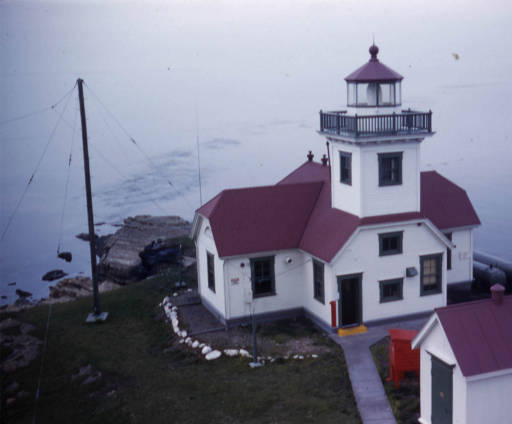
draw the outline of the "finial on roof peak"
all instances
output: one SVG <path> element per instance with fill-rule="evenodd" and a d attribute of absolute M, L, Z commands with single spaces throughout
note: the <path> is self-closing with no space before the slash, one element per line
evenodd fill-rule
<path fill-rule="evenodd" d="M 373 43 L 371 47 L 370 45 L 369 52 L 371 55 L 371 61 L 378 61 L 377 57 L 378 51 L 379 53 L 379 48 Z"/>

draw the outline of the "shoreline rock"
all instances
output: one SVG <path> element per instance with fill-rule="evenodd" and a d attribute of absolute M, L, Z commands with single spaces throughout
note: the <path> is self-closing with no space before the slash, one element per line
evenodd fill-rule
<path fill-rule="evenodd" d="M 134 216 L 124 219 L 124 226 L 106 240 L 104 254 L 101 258 L 98 270 L 100 279 L 109 279 L 121 285 L 139 280 L 147 275 L 147 271 L 143 266 L 139 254 L 152 242 L 159 239 L 163 242 L 179 237 L 188 236 L 191 226 L 189 222 L 177 216 L 160 216 L 154 217 L 146 215 Z"/>

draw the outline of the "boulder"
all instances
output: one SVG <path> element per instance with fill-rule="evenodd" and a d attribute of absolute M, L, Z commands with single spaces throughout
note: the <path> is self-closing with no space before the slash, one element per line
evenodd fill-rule
<path fill-rule="evenodd" d="M 32 293 L 25 291 L 21 289 L 16 289 L 15 293 L 17 293 L 15 294 L 21 298 L 24 298 L 32 296 Z"/>
<path fill-rule="evenodd" d="M 67 262 L 71 262 L 72 260 L 72 253 L 70 252 L 60 252 L 58 255 L 59 258 L 63 259 Z"/>
<path fill-rule="evenodd" d="M 53 281 L 57 279 L 61 278 L 67 275 L 63 270 L 58 269 L 47 272 L 42 278 L 42 280 L 47 281 Z"/>
<path fill-rule="evenodd" d="M 171 244 L 171 239 L 188 235 L 190 230 L 190 223 L 177 216 L 163 216 L 155 217 L 143 215 L 126 218 L 123 227 L 107 239 L 105 245 L 105 252 L 100 261 L 98 269 L 101 277 L 122 284 L 139 280 L 148 275 L 148 270 L 144 268 L 139 253 L 144 251 L 146 247 L 159 240 L 162 247 Z"/>
<path fill-rule="evenodd" d="M 67 278 L 60 281 L 54 286 L 49 288 L 50 292 L 50 298 L 56 299 L 65 297 L 70 298 L 75 298 L 80 297 L 87 296 L 92 294 L 92 281 L 89 277 L 75 276 L 77 277 Z"/>

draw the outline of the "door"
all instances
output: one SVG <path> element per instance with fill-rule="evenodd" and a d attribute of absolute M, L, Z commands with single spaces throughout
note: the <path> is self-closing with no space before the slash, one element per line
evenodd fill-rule
<path fill-rule="evenodd" d="M 354 275 L 338 276 L 338 288 L 340 296 L 339 303 L 339 326 L 342 327 L 356 325 L 360 324 L 362 315 L 361 296 L 361 274 L 356 274 Z"/>
<path fill-rule="evenodd" d="M 432 424 L 452 424 L 452 373 L 453 367 L 445 363 L 432 355 L 431 360 L 432 390 L 432 413 L 431 418 Z"/>

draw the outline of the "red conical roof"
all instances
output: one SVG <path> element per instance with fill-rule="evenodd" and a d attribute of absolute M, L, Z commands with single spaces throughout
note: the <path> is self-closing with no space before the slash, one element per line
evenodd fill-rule
<path fill-rule="evenodd" d="M 371 57 L 369 62 L 357 69 L 344 79 L 348 82 L 369 82 L 400 81 L 404 78 L 402 76 L 385 65 L 379 62 L 377 55 L 379 51 L 378 46 L 372 45 L 369 50 Z"/>

